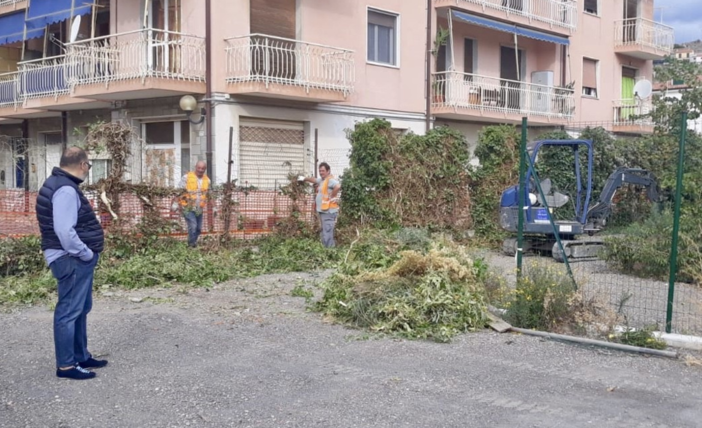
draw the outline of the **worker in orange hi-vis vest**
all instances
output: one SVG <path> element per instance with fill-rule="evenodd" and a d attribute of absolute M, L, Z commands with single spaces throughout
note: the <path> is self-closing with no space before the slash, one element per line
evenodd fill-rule
<path fill-rule="evenodd" d="M 325 247 L 330 248 L 335 246 L 334 231 L 339 210 L 339 193 L 341 190 L 341 183 L 331 175 L 330 167 L 325 161 L 319 164 L 319 170 L 320 178 L 299 176 L 297 181 L 315 183 L 318 187 L 316 199 L 316 209 L 319 215 L 321 224 L 321 239 L 322 243 Z"/>
<path fill-rule="evenodd" d="M 206 162 L 202 161 L 198 161 L 195 166 L 195 170 L 189 172 L 183 176 L 178 187 L 185 190 L 172 204 L 172 211 L 176 213 L 179 209 L 187 223 L 188 233 L 188 246 L 193 247 L 197 247 L 197 242 L 202 230 L 203 216 L 203 211 L 207 204 L 208 195 L 208 191 L 210 187 L 210 180 L 206 174 Z"/>

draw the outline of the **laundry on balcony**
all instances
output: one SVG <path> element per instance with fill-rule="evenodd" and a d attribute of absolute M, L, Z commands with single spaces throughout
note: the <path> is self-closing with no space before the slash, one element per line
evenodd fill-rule
<path fill-rule="evenodd" d="M 0 16 L 0 45 L 3 45 L 29 39 L 39 37 L 43 37 L 44 33 L 44 28 L 33 31 L 25 38 L 25 13 L 22 11 L 16 13 Z"/>
<path fill-rule="evenodd" d="M 471 24 L 478 25 L 488 28 L 509 33 L 518 36 L 522 36 L 542 41 L 564 45 L 569 45 L 569 38 L 549 34 L 539 31 L 523 28 L 515 25 L 494 20 L 454 10 L 452 10 L 452 16 L 457 19 Z"/>

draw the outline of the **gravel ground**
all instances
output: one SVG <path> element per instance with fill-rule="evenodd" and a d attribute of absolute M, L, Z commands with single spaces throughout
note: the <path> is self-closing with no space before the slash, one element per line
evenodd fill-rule
<path fill-rule="evenodd" d="M 307 312 L 304 299 L 289 295 L 296 285 L 314 286 L 323 275 L 294 274 L 268 276 L 222 284 L 210 289 L 172 289 L 98 292 L 89 323 L 92 352 L 111 360 L 93 380 L 79 382 L 55 378 L 50 310 L 46 307 L 25 308 L 0 315 L 0 351 L 4 364 L 0 365 L 0 427 L 437 427 L 699 427 L 702 415 L 702 367 L 686 365 L 682 360 L 655 358 L 544 340 L 534 337 L 485 331 L 462 335 L 450 344 L 377 338 L 327 322 L 319 314 Z"/>

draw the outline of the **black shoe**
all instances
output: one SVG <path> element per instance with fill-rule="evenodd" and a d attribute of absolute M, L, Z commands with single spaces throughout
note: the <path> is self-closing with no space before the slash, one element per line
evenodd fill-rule
<path fill-rule="evenodd" d="M 90 368 L 100 368 L 104 367 L 108 364 L 108 360 L 97 360 L 91 357 L 89 359 L 83 362 L 77 363 L 80 367 L 85 369 Z"/>
<path fill-rule="evenodd" d="M 95 373 L 90 371 L 83 368 L 79 365 L 77 365 L 71 369 L 65 370 L 57 369 L 56 373 L 57 377 L 61 378 L 65 378 L 77 380 L 81 380 L 90 379 L 96 377 Z"/>

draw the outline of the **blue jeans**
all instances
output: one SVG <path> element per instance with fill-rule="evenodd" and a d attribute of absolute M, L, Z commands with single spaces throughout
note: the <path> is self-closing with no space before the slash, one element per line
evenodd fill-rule
<path fill-rule="evenodd" d="M 50 266 L 53 276 L 58 280 L 58 301 L 54 313 L 54 339 L 57 367 L 68 367 L 80 362 L 87 361 L 91 356 L 87 348 L 87 315 L 92 307 L 92 294 L 94 270 L 100 256 L 96 253 L 91 261 L 85 262 L 78 258 L 66 255 L 52 262 Z"/>
<path fill-rule="evenodd" d="M 198 214 L 194 211 L 187 211 L 183 214 L 186 221 L 188 230 L 188 246 L 195 247 L 202 230 L 203 217 L 202 213 Z"/>

